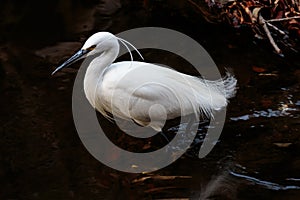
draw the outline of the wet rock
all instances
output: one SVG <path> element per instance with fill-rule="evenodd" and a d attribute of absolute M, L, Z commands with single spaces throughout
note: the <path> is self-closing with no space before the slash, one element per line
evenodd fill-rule
<path fill-rule="evenodd" d="M 35 55 L 45 59 L 49 62 L 53 64 L 56 64 L 61 62 L 65 59 L 66 59 L 70 56 L 83 45 L 79 42 L 60 42 L 62 43 L 57 43 L 57 44 L 53 46 L 49 46 L 39 50 L 35 51 Z"/>
<path fill-rule="evenodd" d="M 95 10 L 96 10 L 97 13 L 104 15 L 110 15 L 114 14 L 117 10 L 121 8 L 121 4 L 120 0 L 100 0 L 97 5 Z"/>

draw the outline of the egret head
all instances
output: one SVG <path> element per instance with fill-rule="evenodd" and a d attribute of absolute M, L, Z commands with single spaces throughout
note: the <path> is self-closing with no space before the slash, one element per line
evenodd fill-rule
<path fill-rule="evenodd" d="M 111 50 L 112 48 L 119 47 L 119 45 L 117 37 L 112 34 L 108 32 L 98 32 L 89 37 L 83 46 L 82 49 L 88 52 L 87 55 L 88 56 L 98 53 L 100 53 Z"/>
<path fill-rule="evenodd" d="M 85 43 L 80 50 L 67 60 L 61 65 L 55 69 L 55 70 L 52 74 L 52 75 L 63 68 L 69 66 L 79 60 L 98 53 L 98 54 L 115 49 L 119 52 L 119 47 L 118 38 L 112 34 L 108 32 L 98 32 L 89 37 Z"/>

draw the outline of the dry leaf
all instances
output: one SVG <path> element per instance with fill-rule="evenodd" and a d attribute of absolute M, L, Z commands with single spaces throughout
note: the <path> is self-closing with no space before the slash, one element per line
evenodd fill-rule
<path fill-rule="evenodd" d="M 292 143 L 272 143 L 278 147 L 283 148 L 289 147 Z"/>

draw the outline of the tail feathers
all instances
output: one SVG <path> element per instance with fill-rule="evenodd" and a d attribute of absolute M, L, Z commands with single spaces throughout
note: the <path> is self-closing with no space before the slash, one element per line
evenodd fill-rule
<path fill-rule="evenodd" d="M 225 90 L 225 95 L 226 99 L 228 99 L 234 97 L 236 93 L 236 89 L 237 89 L 236 87 L 237 81 L 235 77 L 233 76 L 235 75 L 233 75 L 228 72 L 227 72 L 225 77 L 223 77 L 224 88 Z"/>
<path fill-rule="evenodd" d="M 235 77 L 227 71 L 226 76 L 218 80 L 214 81 L 213 81 L 202 79 L 197 79 L 202 83 L 202 87 L 200 83 L 192 89 L 194 89 L 199 92 L 198 100 L 201 111 L 207 116 L 209 116 L 213 117 L 213 110 L 219 110 L 224 107 L 227 106 L 228 100 L 230 98 L 234 97 L 236 93 L 236 87 L 237 81 Z M 207 88 L 204 91 L 203 88 Z"/>

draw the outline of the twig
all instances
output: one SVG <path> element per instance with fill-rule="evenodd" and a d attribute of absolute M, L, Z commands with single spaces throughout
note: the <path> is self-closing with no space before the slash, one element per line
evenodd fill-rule
<path fill-rule="evenodd" d="M 163 176 L 155 175 L 157 176 L 153 176 L 141 177 L 143 178 L 133 180 L 132 183 L 144 182 L 145 181 L 149 179 L 158 180 L 168 180 L 183 179 L 189 179 L 193 177 L 189 176 Z"/>
<path fill-rule="evenodd" d="M 198 4 L 191 0 L 187 0 L 188 2 L 198 9 L 198 12 L 199 10 L 202 16 L 207 22 L 212 23 L 217 23 L 213 21 L 207 17 L 205 16 L 210 15 L 210 13 L 201 8 Z"/>
<path fill-rule="evenodd" d="M 266 24 L 274 29 L 283 35 L 286 35 L 286 33 L 275 26 L 271 24 L 266 21 Z"/>
<path fill-rule="evenodd" d="M 266 20 L 266 22 L 275 22 L 288 20 L 293 19 L 300 19 L 300 16 L 295 16 L 293 17 L 289 17 L 285 18 L 275 19 Z"/>

